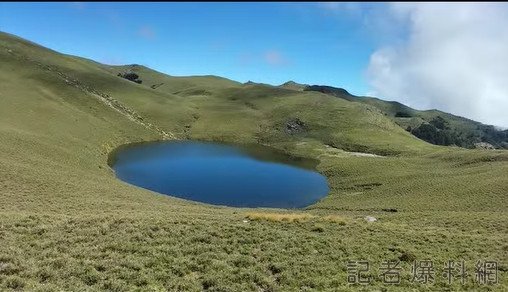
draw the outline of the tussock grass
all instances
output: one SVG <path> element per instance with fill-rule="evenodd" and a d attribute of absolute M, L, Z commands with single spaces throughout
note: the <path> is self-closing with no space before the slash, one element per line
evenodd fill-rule
<path fill-rule="evenodd" d="M 327 215 L 322 217 L 323 220 L 335 223 L 338 223 L 340 225 L 346 225 L 347 219 L 343 217 L 334 215 Z"/>
<path fill-rule="evenodd" d="M 274 213 L 254 212 L 250 212 L 246 214 L 246 218 L 253 220 L 264 220 L 274 222 L 305 222 L 311 219 L 317 217 L 307 213 Z"/>
<path fill-rule="evenodd" d="M 320 216 L 307 213 L 279 213 L 257 212 L 248 212 L 245 217 L 251 220 L 263 220 L 273 222 L 295 222 L 297 223 L 311 221 L 325 221 L 333 223 L 339 223 L 339 225 L 346 225 L 347 219 L 341 216 L 333 215 Z"/>

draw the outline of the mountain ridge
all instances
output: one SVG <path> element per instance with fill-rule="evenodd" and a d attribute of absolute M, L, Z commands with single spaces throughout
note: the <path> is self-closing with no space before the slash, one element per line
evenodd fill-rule
<path fill-rule="evenodd" d="M 375 97 L 357 96 L 350 94 L 346 89 L 329 86 L 321 85 L 313 85 L 305 87 L 304 91 L 317 91 L 350 101 L 371 104 L 379 108 L 399 125 L 417 137 L 430 143 L 438 145 L 453 146 L 459 146 L 469 148 L 474 148 L 477 143 L 488 143 L 499 149 L 508 149 L 508 130 L 498 130 L 495 126 L 482 123 L 474 120 L 435 109 L 425 110 L 417 110 L 396 101 L 386 101 Z M 408 122 L 407 118 L 414 118 Z M 443 124 L 436 127 L 435 124 Z"/>

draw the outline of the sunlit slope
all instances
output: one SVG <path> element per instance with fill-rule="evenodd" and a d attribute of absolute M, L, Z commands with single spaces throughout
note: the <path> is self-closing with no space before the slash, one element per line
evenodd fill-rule
<path fill-rule="evenodd" d="M 503 131 L 497 130 L 494 126 L 488 125 L 448 113 L 437 110 L 416 110 L 398 102 L 394 101 L 386 101 L 375 97 L 357 96 L 352 95 L 344 89 L 329 86 L 315 85 L 305 87 L 304 91 L 320 92 L 348 101 L 374 106 L 380 110 L 402 128 L 422 139 L 428 142 L 439 145 L 452 145 L 468 148 L 474 148 L 476 143 L 485 142 L 493 145 L 495 148 L 508 149 L 508 130 Z"/>
<path fill-rule="evenodd" d="M 390 101 L 385 101 L 377 98 L 369 97 L 361 97 L 354 100 L 360 102 L 376 106 L 391 117 L 403 128 L 412 127 L 413 129 L 425 122 L 428 122 L 437 117 L 442 117 L 449 125 L 449 127 L 464 136 L 470 135 L 470 134 L 475 132 L 481 126 L 487 126 L 478 122 L 462 117 L 437 110 L 415 110 L 398 102 Z"/>
<path fill-rule="evenodd" d="M 401 260 L 403 282 L 389 291 L 421 290 L 424 286 L 409 283 L 412 259 L 432 259 L 441 272 L 442 262 L 465 259 L 472 274 L 472 266 L 478 259 L 499 261 L 499 284 L 488 290 L 505 292 L 508 288 L 507 266 L 508 202 L 508 153 L 504 151 L 481 151 L 434 146 L 413 137 L 374 106 L 354 103 L 321 93 L 302 92 L 258 84 L 241 84 L 217 77 L 170 77 L 140 66 L 136 69 L 143 84 L 138 84 L 116 76 L 130 67 L 111 67 L 81 58 L 63 55 L 10 35 L 0 32 L 0 291 L 353 291 L 357 288 L 347 284 L 346 261 L 368 259 L 374 271 L 386 259 Z M 119 181 L 107 164 L 108 154 L 115 146 L 130 142 L 173 138 L 260 142 L 300 155 L 320 159 L 318 171 L 326 176 L 330 187 L 329 196 L 304 210 L 250 210 L 206 205 L 157 194 Z M 436 276 L 436 284 L 424 287 L 430 291 L 479 291 L 470 280 L 464 287 L 457 281 L 449 285 Z M 277 213 L 304 213 L 305 222 L 295 222 L 246 219 L 246 212 L 261 212 L 260 218 L 285 218 Z M 287 131 L 288 122 L 297 118 L 305 123 L 305 128 Z M 373 273 L 373 282 L 366 287 L 376 291 L 387 287 Z M 342 149 L 386 155 L 386 157 L 358 157 Z M 368 224 L 362 219 L 367 215 L 377 217 L 377 223 Z M 163 82 L 170 86 L 150 87 Z"/>
<path fill-rule="evenodd" d="M 133 84 L 139 91 L 141 87 L 150 92 L 133 91 L 123 85 L 116 89 L 104 88 L 104 91 L 109 92 L 122 101 L 136 109 L 148 117 L 152 117 L 154 111 L 164 111 L 168 114 L 154 117 L 158 124 L 166 127 L 182 137 L 203 139 L 269 142 L 292 139 L 291 135 L 285 132 L 286 123 L 292 119 L 298 118 L 306 124 L 306 129 L 298 134 L 302 137 L 315 139 L 323 143 L 350 150 L 385 153 L 396 153 L 407 150 L 418 150 L 429 146 L 404 131 L 374 107 L 348 103 L 315 92 L 300 92 L 259 84 L 242 84 L 214 76 L 184 77 L 171 77 L 137 65 L 107 68 L 115 78 L 118 73 L 132 71 L 139 75 L 139 79 L 143 80 L 143 84 Z"/>
<path fill-rule="evenodd" d="M 124 72 L 133 72 L 139 75 L 142 82 L 141 84 L 160 92 L 185 96 L 190 95 L 199 95 L 208 96 L 213 94 L 218 89 L 229 87 L 236 87 L 241 86 L 241 83 L 217 76 L 194 76 L 188 77 L 170 76 L 156 71 L 141 65 L 108 66 L 103 64 L 103 68 L 114 75 Z"/>
<path fill-rule="evenodd" d="M 60 63 L 67 63 L 66 57 L 53 58 L 54 53 L 38 47 L 32 47 L 24 42 L 2 35 L 0 42 L 0 182 L 3 190 L 0 199 L 0 211 L 5 212 L 31 211 L 38 210 L 66 212 L 70 213 L 99 204 L 104 208 L 114 208 L 114 204 L 125 204 L 125 200 L 117 196 L 122 186 L 115 183 L 113 175 L 104 163 L 112 147 L 130 141 L 159 138 L 158 134 L 130 120 L 95 97 L 67 84 L 58 74 L 43 69 L 28 58 L 39 58 L 42 62 L 47 55 Z M 113 192 L 107 196 L 103 194 Z"/>
<path fill-rule="evenodd" d="M 408 150 L 419 150 L 428 146 L 403 130 L 374 107 L 345 102 L 320 93 L 308 92 L 299 92 L 271 86 L 254 84 L 244 85 L 222 78 L 210 76 L 198 77 L 173 77 L 162 74 L 141 66 L 108 67 L 85 59 L 62 55 L 3 34 L 2 42 L 14 52 L 10 57 L 30 56 L 30 59 L 56 72 L 61 72 L 78 81 L 85 86 L 112 97 L 138 113 L 147 121 L 175 134 L 178 138 L 223 139 L 242 141 L 263 141 L 268 143 L 292 138 L 285 130 L 286 123 L 293 118 L 298 118 L 306 124 L 307 128 L 299 133 L 300 137 L 311 138 L 339 148 L 377 153 L 397 153 Z M 138 74 L 143 83 L 137 84 L 117 76 L 117 74 L 131 69 Z M 153 89 L 153 84 L 164 84 Z"/>

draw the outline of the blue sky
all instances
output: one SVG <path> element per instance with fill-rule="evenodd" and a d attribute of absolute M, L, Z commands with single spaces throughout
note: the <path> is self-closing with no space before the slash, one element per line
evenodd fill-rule
<path fill-rule="evenodd" d="M 346 88 L 356 94 L 366 94 L 369 90 L 365 76 L 370 56 L 374 51 L 373 42 L 361 28 L 354 17 L 345 17 L 329 11 L 325 5 L 313 3 L 0 3 L 0 30 L 20 36 L 60 52 L 84 57 L 108 64 L 142 64 L 170 75 L 218 75 L 242 82 L 251 81 L 273 84 L 280 84 L 289 80 L 311 84 L 324 84 Z"/>

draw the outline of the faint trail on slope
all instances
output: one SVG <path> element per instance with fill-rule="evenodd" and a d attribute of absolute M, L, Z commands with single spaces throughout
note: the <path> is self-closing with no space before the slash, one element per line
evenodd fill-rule
<path fill-rule="evenodd" d="M 155 125 L 144 120 L 143 117 L 133 110 L 129 108 L 117 100 L 105 93 L 99 91 L 91 87 L 84 84 L 78 80 L 71 77 L 61 72 L 56 70 L 53 66 L 43 65 L 38 63 L 44 70 L 56 72 L 66 83 L 94 96 L 111 108 L 115 110 L 129 119 L 149 129 L 156 131 L 164 140 L 177 139 L 173 133 L 165 131 L 159 127 Z"/>
<path fill-rule="evenodd" d="M 137 123 L 147 128 L 156 132 L 162 136 L 163 140 L 167 140 L 176 139 L 176 136 L 172 133 L 164 130 L 159 127 L 144 120 L 142 116 L 133 110 L 129 108 L 117 100 L 105 93 L 101 92 L 94 88 L 83 83 L 77 79 L 65 74 L 59 70 L 57 66 L 51 65 L 46 65 L 22 55 L 15 54 L 12 50 L 8 49 L 9 54 L 20 58 L 24 61 L 32 63 L 45 71 L 55 74 L 69 85 L 73 86 L 80 90 L 93 96 L 132 121 Z"/>

